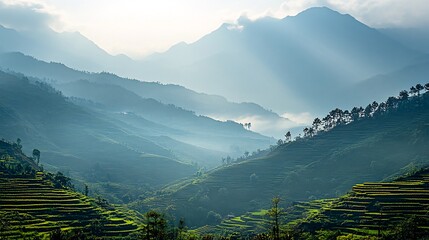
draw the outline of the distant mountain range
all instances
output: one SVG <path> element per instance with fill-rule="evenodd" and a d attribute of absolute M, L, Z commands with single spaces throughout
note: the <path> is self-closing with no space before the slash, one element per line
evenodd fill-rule
<path fill-rule="evenodd" d="M 150 187 L 156 187 L 193 174 L 201 167 L 210 168 L 221 164 L 221 158 L 227 155 L 242 155 L 244 151 L 268 146 L 272 139 L 244 129 L 240 124 L 233 122 L 220 122 L 171 105 L 166 105 L 152 99 L 144 99 L 116 85 L 98 84 L 85 81 L 69 83 L 81 90 L 82 95 L 93 97 L 97 102 L 75 97 L 67 99 L 56 89 L 36 78 L 27 78 L 19 74 L 12 75 L 0 71 L 1 98 L 0 103 L 0 132 L 2 138 L 10 140 L 21 138 L 26 152 L 30 152 L 34 148 L 38 148 L 43 153 L 42 162 L 46 167 L 63 171 L 78 179 L 83 179 L 92 183 L 109 182 L 139 188 L 143 185 Z"/>
<path fill-rule="evenodd" d="M 327 8 L 311 8 L 295 16 L 282 19 L 267 18 L 251 21 L 242 16 L 235 24 L 224 24 L 216 30 L 191 44 L 180 43 L 163 53 L 154 54 L 142 60 L 133 60 L 125 56 L 112 56 L 78 33 L 57 33 L 47 30 L 35 32 L 19 32 L 12 29 L 0 28 L 0 37 L 4 39 L 0 45 L 0 51 L 18 51 L 45 61 L 61 62 L 73 68 L 91 71 L 106 71 L 143 80 L 178 84 L 200 92 L 219 95 L 236 102 L 254 102 L 281 114 L 309 112 L 313 114 L 320 114 L 336 107 L 348 107 L 358 104 L 364 104 L 372 99 L 363 98 L 366 92 L 356 92 L 355 88 L 367 80 L 379 75 L 385 75 L 415 64 L 425 50 L 426 32 L 417 30 L 389 29 L 376 30 L 365 25 L 348 15 L 344 15 Z M 219 97 L 198 95 L 198 100 L 205 104 L 196 105 L 188 102 L 197 95 L 193 95 L 177 105 L 204 115 L 232 120 L 252 119 L 256 122 L 258 117 L 248 117 L 249 114 L 231 117 L 229 113 L 236 112 L 236 107 L 226 108 L 228 116 L 224 116 L 217 111 L 206 110 L 212 106 L 219 108 L 224 100 Z M 165 92 L 182 91 L 176 86 L 169 85 Z M 162 100 L 159 96 L 154 98 L 169 104 L 172 100 L 164 95 Z M 274 118 L 283 124 L 269 124 L 287 126 L 282 119 Z M 377 99 L 385 94 L 370 96 Z M 409 83 L 404 83 L 401 88 L 407 87 Z M 415 73 L 424 77 L 426 73 Z M 243 109 L 254 108 L 246 105 Z"/>
<path fill-rule="evenodd" d="M 295 16 L 282 19 L 265 18 L 254 21 L 239 19 L 236 25 L 224 24 L 220 28 L 192 44 L 179 44 L 164 53 L 151 56 L 144 61 L 141 78 L 165 81 L 173 81 L 197 90 L 221 94 L 233 100 L 250 100 L 283 112 L 318 112 L 336 106 L 340 102 L 347 102 L 342 93 L 349 90 L 358 82 L 378 74 L 395 70 L 409 64 L 418 54 L 383 34 L 361 23 L 349 15 L 343 15 L 327 8 L 311 8 Z"/>
<path fill-rule="evenodd" d="M 132 97 L 151 98 L 166 104 L 172 104 L 194 112 L 198 114 L 222 120 L 232 120 L 242 123 L 251 122 L 253 125 L 252 129 L 267 135 L 272 136 L 282 137 L 284 129 L 294 126 L 297 124 L 285 118 L 254 103 L 237 103 L 231 102 L 223 97 L 216 95 L 210 95 L 196 92 L 178 85 L 164 84 L 157 82 L 145 82 L 132 79 L 123 78 L 106 72 L 98 73 L 93 73 L 75 70 L 68 67 L 62 64 L 52 62 L 48 63 L 20 53 L 0 53 L 0 68 L 10 71 L 18 72 L 44 80 L 61 90 L 68 96 L 78 96 L 89 99 L 95 96 L 92 94 L 83 95 L 76 86 L 84 80 L 101 85 L 114 85 L 122 90 L 122 98 Z M 71 87 L 74 84 L 75 88 Z"/>

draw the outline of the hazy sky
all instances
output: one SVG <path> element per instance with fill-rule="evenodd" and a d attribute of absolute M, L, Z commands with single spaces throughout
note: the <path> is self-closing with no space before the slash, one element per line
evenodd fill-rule
<path fill-rule="evenodd" d="M 112 54 L 124 53 L 136 58 L 143 56 L 155 51 L 164 51 L 172 45 L 181 41 L 192 42 L 217 28 L 224 22 L 232 22 L 240 16 L 245 15 L 252 19 L 268 15 L 280 18 L 290 15 L 294 15 L 307 8 L 314 6 L 327 6 L 343 13 L 348 13 L 367 24 L 374 27 L 425 27 L 429 26 L 429 8 L 428 0 L 291 0 L 186 0 L 179 1 L 155 0 L 0 0 L 0 24 L 10 27 L 23 30 L 41 27 L 48 25 L 58 31 L 78 31 Z"/>

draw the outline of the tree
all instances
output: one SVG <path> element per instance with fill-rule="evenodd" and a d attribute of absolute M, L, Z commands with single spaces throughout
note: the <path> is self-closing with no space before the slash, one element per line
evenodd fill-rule
<path fill-rule="evenodd" d="M 220 223 L 222 219 L 221 215 L 213 211 L 209 211 L 211 212 L 208 212 L 207 217 L 207 223 L 214 225 L 216 225 Z"/>
<path fill-rule="evenodd" d="M 231 164 L 232 160 L 233 159 L 229 156 L 227 156 L 226 161 L 226 162 L 228 165 Z"/>
<path fill-rule="evenodd" d="M 417 90 L 413 85 L 410 89 L 409 94 L 414 95 L 417 93 Z"/>
<path fill-rule="evenodd" d="M 415 216 L 411 216 L 411 217 L 407 219 L 402 222 L 389 234 L 388 239 L 397 240 L 407 239 L 408 240 L 421 239 L 421 238 L 424 234 L 421 233 L 423 232 L 419 229 L 419 225 L 421 225 L 421 224 L 419 220 L 420 219 Z"/>
<path fill-rule="evenodd" d="M 421 92 L 424 88 L 421 84 L 417 84 L 415 87 L 417 92 L 417 95 L 420 96 L 420 90 Z"/>
<path fill-rule="evenodd" d="M 312 125 L 313 125 L 313 127 L 317 132 L 318 130 L 318 129 L 322 122 L 319 118 L 315 118 Z"/>
<path fill-rule="evenodd" d="M 21 149 L 22 149 L 22 147 L 21 142 L 22 142 L 20 138 L 17 138 L 16 143 L 18 148 Z"/>
<path fill-rule="evenodd" d="M 398 99 L 394 97 L 389 97 L 386 102 L 387 108 L 390 109 L 395 108 L 397 107 Z"/>
<path fill-rule="evenodd" d="M 303 129 L 304 137 L 307 137 L 308 135 L 309 128 L 307 127 Z"/>
<path fill-rule="evenodd" d="M 274 240 L 279 240 L 280 238 L 280 218 L 283 212 L 283 209 L 279 207 L 279 203 L 281 199 L 278 197 L 274 197 L 272 200 L 272 206 L 270 210 L 269 208 L 268 215 L 271 217 L 272 221 L 271 226 L 272 224 L 272 235 Z"/>
<path fill-rule="evenodd" d="M 313 127 L 310 127 L 308 131 L 308 135 L 311 137 L 313 137 L 315 133 L 315 131 Z"/>
<path fill-rule="evenodd" d="M 375 101 L 371 104 L 372 112 L 375 112 L 379 106 L 379 104 Z"/>
<path fill-rule="evenodd" d="M 426 90 L 427 91 L 429 91 L 429 83 L 426 83 L 424 87 Z"/>
<path fill-rule="evenodd" d="M 285 135 L 285 140 L 286 142 L 290 142 L 291 140 L 291 134 L 289 130 Z"/>
<path fill-rule="evenodd" d="M 405 90 L 404 90 L 400 92 L 399 95 L 400 99 L 405 100 L 407 100 L 409 96 L 408 92 Z"/>
<path fill-rule="evenodd" d="M 248 158 L 250 153 L 247 151 L 245 151 L 244 154 L 245 158 Z"/>
<path fill-rule="evenodd" d="M 143 235 L 143 239 L 150 240 L 158 240 L 165 239 L 166 235 L 167 222 L 163 215 L 153 210 L 150 211 L 144 214 L 144 218 Z"/>
<path fill-rule="evenodd" d="M 85 184 L 85 193 L 84 191 L 85 196 L 88 196 L 89 190 L 88 185 Z"/>
<path fill-rule="evenodd" d="M 55 183 L 55 187 L 58 188 L 72 188 L 71 179 L 63 174 L 64 173 L 58 172 L 57 173 L 53 179 Z"/>
<path fill-rule="evenodd" d="M 351 110 L 351 116 L 353 121 L 355 121 L 359 119 L 360 115 L 360 113 L 359 108 L 355 107 Z"/>
<path fill-rule="evenodd" d="M 365 108 L 364 113 L 365 113 L 365 117 L 370 117 L 370 115 L 372 111 L 372 105 L 370 104 Z"/>
<path fill-rule="evenodd" d="M 32 156 L 33 154 L 33 159 L 36 159 L 37 160 L 36 164 L 37 162 L 37 165 L 39 165 L 40 159 L 40 154 L 41 154 L 39 150 L 37 149 L 33 149 Z"/>
<path fill-rule="evenodd" d="M 185 220 L 184 218 L 180 218 L 178 226 L 178 238 L 179 240 L 183 239 L 182 236 L 185 231 L 186 231 L 186 227 Z"/>
<path fill-rule="evenodd" d="M 90 225 L 88 229 L 92 235 L 97 236 L 99 236 L 103 234 L 103 230 L 104 226 L 103 222 L 102 222 L 98 219 L 93 219 L 92 221 L 91 219 Z"/>
<path fill-rule="evenodd" d="M 50 234 L 50 240 L 65 240 L 66 238 L 66 236 L 63 231 L 62 232 L 60 228 L 53 230 Z"/>

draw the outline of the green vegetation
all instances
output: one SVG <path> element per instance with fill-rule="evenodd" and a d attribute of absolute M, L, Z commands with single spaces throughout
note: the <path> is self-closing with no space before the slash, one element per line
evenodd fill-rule
<path fill-rule="evenodd" d="M 384 239 L 388 240 L 405 239 L 426 239 L 429 234 L 427 226 L 429 219 L 429 167 L 420 170 L 407 173 L 391 182 L 369 182 L 361 184 L 356 184 L 351 192 L 344 196 L 334 199 L 317 200 L 309 202 L 297 202 L 283 210 L 276 205 L 278 198 L 273 199 L 272 209 L 247 213 L 241 216 L 232 216 L 216 226 L 204 226 L 195 231 L 201 236 L 211 235 L 231 239 L 318 239 Z M 278 233 L 274 233 L 276 216 L 280 216 L 277 222 L 281 225 Z"/>
<path fill-rule="evenodd" d="M 53 174 L 44 172 L 29 158 L 22 154 L 20 143 L 12 144 L 0 140 L 0 239 L 36 239 L 40 238 L 65 239 L 74 235 L 91 236 L 104 239 L 111 238 L 122 238 L 130 236 L 138 231 L 139 220 L 134 213 L 120 210 L 101 199 L 94 200 L 72 190 L 70 179 L 61 173 Z"/>
<path fill-rule="evenodd" d="M 263 208 L 268 208 L 267 200 L 277 195 L 286 201 L 286 204 L 293 202 L 336 197 L 343 195 L 356 183 L 368 181 L 381 181 L 428 163 L 429 156 L 427 123 L 429 119 L 429 93 L 425 93 L 404 95 L 390 98 L 385 103 L 373 104 L 367 110 L 343 111 L 335 110 L 324 120 L 317 124 L 318 130 L 307 136 L 275 147 L 272 152 L 263 157 L 247 160 L 210 171 L 194 179 L 168 186 L 154 196 L 132 205 L 135 209 L 146 211 L 150 209 L 169 209 L 171 215 L 185 217 L 190 227 L 198 227 L 208 224 L 208 212 L 219 214 L 224 220 L 229 215 L 240 215 Z M 322 125 L 327 125 L 326 130 Z"/>
<path fill-rule="evenodd" d="M 163 147 L 144 136 L 136 134 L 135 129 L 123 125 L 104 115 L 76 105 L 48 84 L 30 79 L 0 72 L 0 87 L 1 91 L 0 106 L 0 126 L 1 138 L 12 139 L 19 137 L 23 145 L 22 150 L 36 158 L 36 165 L 39 160 L 45 169 L 54 172 L 60 171 L 82 182 L 82 186 L 76 185 L 82 190 L 84 182 L 89 186 L 94 194 L 101 194 L 111 202 L 122 203 L 138 199 L 138 195 L 144 193 L 168 183 L 194 174 L 198 169 L 189 163 L 179 162 L 172 151 Z M 126 192 L 136 192 L 135 196 Z M 115 186 L 113 190 L 110 186 Z"/>
<path fill-rule="evenodd" d="M 336 200 L 332 201 L 329 207 L 324 207 L 320 213 L 305 220 L 298 224 L 299 228 L 312 233 L 325 229 L 338 230 L 343 234 L 366 235 L 382 237 L 383 236 L 398 236 L 412 232 L 416 236 L 420 236 L 429 233 L 426 227 L 429 221 L 429 169 L 425 169 L 405 177 L 402 177 L 392 182 L 370 183 L 357 184 L 353 187 L 353 191 L 349 194 Z M 409 237 L 400 237 L 397 239 L 417 239 L 417 237 L 407 236 Z"/>

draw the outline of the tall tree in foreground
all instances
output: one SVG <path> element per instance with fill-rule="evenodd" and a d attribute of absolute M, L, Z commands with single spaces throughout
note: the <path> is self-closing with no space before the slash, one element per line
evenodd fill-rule
<path fill-rule="evenodd" d="M 283 209 L 279 207 L 279 203 L 281 199 L 278 197 L 274 197 L 272 200 L 272 206 L 270 210 L 269 208 L 268 214 L 272 220 L 272 235 L 274 240 L 279 240 L 280 238 L 280 218 L 282 214 L 283 210 Z"/>
<path fill-rule="evenodd" d="M 152 210 L 144 214 L 144 221 L 143 234 L 142 239 L 151 240 L 159 240 L 164 239 L 166 238 L 166 234 L 167 222 L 163 215 L 153 210 Z"/>

